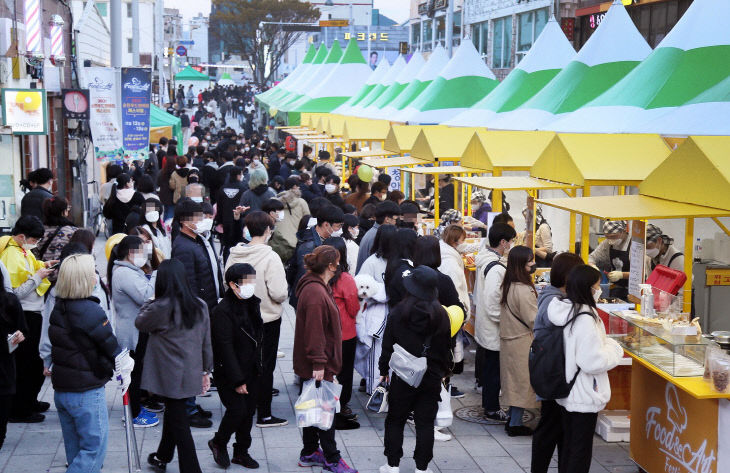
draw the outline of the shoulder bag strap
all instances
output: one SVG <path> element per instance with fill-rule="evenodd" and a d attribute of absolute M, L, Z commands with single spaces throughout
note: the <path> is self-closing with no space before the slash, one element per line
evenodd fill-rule
<path fill-rule="evenodd" d="M 484 271 L 483 276 L 486 277 L 489 271 L 494 267 L 498 265 L 501 266 L 506 269 L 506 268 L 499 260 L 495 260 L 495 261 L 490 262 L 486 267 Z"/>
<path fill-rule="evenodd" d="M 683 256 L 683 253 L 679 252 L 677 253 L 675 253 L 670 259 L 667 264 L 667 267 L 670 267 L 673 261 L 680 256 Z"/>
<path fill-rule="evenodd" d="M 528 324 L 526 323 L 515 314 L 509 306 L 508 302 L 505 302 L 505 304 L 509 311 L 516 320 L 518 321 L 529 330 L 530 330 L 530 328 Z"/>

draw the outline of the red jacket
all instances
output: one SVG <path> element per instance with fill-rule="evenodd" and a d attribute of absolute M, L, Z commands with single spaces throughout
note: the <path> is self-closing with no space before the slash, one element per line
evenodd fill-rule
<path fill-rule="evenodd" d="M 330 289 L 319 276 L 308 271 L 300 280 L 296 289 L 297 302 L 295 333 L 293 356 L 293 367 L 295 374 L 304 380 L 311 379 L 313 371 L 324 369 L 324 379 L 330 381 L 341 371 L 342 363 L 342 337 L 339 311 Z"/>
<path fill-rule="evenodd" d="M 340 316 L 342 335 L 342 340 L 349 340 L 357 337 L 355 320 L 360 308 L 356 285 L 354 279 L 349 273 L 343 272 L 332 289 L 335 301 L 339 310 Z"/>

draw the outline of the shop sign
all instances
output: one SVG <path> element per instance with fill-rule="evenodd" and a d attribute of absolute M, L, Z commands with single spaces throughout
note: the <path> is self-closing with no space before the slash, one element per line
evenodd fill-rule
<path fill-rule="evenodd" d="M 140 154 L 139 159 L 144 159 L 149 144 L 151 73 L 149 69 L 143 68 L 122 68 L 121 110 L 123 137 L 123 145 L 126 152 Z"/>
<path fill-rule="evenodd" d="M 718 401 L 713 399 L 701 400 L 693 397 L 637 363 L 632 365 L 632 405 L 631 438 L 630 446 L 632 459 L 644 470 L 650 472 L 685 473 L 717 473 L 718 443 Z"/>
<path fill-rule="evenodd" d="M 76 119 L 87 120 L 89 117 L 89 93 L 88 89 L 62 89 L 63 99 L 63 116 L 67 119 Z"/>
<path fill-rule="evenodd" d="M 637 298 L 631 302 L 640 303 L 641 297 L 640 284 L 644 283 L 645 240 L 646 225 L 644 221 L 638 220 L 631 221 L 631 242 L 629 251 L 630 265 L 628 288 L 628 295 Z"/>
<path fill-rule="evenodd" d="M 349 20 L 345 19 L 342 19 L 338 20 L 320 20 L 319 23 L 319 27 L 345 27 L 349 26 Z"/>
<path fill-rule="evenodd" d="M 2 112 L 3 124 L 10 127 L 15 135 L 23 135 L 46 134 L 48 129 L 47 119 L 46 93 L 45 89 L 18 89 L 6 88 L 2 90 Z"/>
<path fill-rule="evenodd" d="M 94 67 L 84 68 L 86 86 L 89 90 L 90 100 L 90 118 L 89 123 L 91 131 L 96 158 L 101 160 L 120 159 L 123 155 L 122 131 L 119 122 L 119 103 L 118 84 L 114 68 Z"/>
<path fill-rule="evenodd" d="M 606 11 L 601 13 L 595 13 L 588 16 L 588 23 L 590 28 L 592 29 L 596 29 L 604 19 L 606 15 Z"/>
<path fill-rule="evenodd" d="M 730 270 L 726 269 L 706 269 L 706 286 L 730 286 Z"/>
<path fill-rule="evenodd" d="M 348 41 L 351 39 L 355 39 L 358 41 L 363 41 L 367 40 L 372 41 L 389 41 L 389 33 L 370 33 L 368 36 L 365 32 L 357 33 L 353 35 L 347 31 L 344 35 L 344 40 Z"/>
<path fill-rule="evenodd" d="M 566 36 L 567 40 L 572 42 L 574 40 L 575 22 L 575 18 L 569 17 L 562 17 L 561 20 L 561 28 Z"/>

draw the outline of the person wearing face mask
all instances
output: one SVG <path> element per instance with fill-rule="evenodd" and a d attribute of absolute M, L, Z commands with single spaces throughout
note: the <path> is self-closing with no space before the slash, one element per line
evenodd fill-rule
<path fill-rule="evenodd" d="M 500 349 L 499 328 L 501 309 L 501 287 L 506 271 L 507 255 L 516 237 L 515 228 L 503 223 L 498 223 L 491 226 L 488 233 L 488 247 L 482 248 L 475 257 L 476 271 L 474 299 L 476 309 L 474 338 L 477 343 L 477 356 L 481 370 L 477 375 L 482 387 L 482 406 L 487 420 L 499 422 L 505 422 L 507 418 L 500 406 L 499 400 L 500 386 Z"/>
<path fill-rule="evenodd" d="M 258 468 L 258 464 L 250 455 L 248 451 L 252 443 L 251 432 L 256 404 L 257 394 L 263 388 L 260 383 L 263 367 L 261 363 L 264 332 L 260 311 L 260 300 L 255 294 L 256 281 L 260 278 L 252 264 L 239 263 L 228 266 L 225 275 L 227 290 L 221 302 L 211 314 L 211 337 L 215 366 L 216 383 L 221 401 L 226 409 L 217 431 L 212 439 L 208 441 L 215 463 L 226 469 L 232 462 L 248 468 Z M 234 433 L 233 458 L 229 457 L 227 446 Z"/>
<path fill-rule="evenodd" d="M 173 203 L 177 203 L 180 198 L 186 196 L 185 192 L 185 188 L 188 184 L 188 176 L 191 170 L 187 167 L 188 159 L 186 156 L 179 156 L 175 159 L 177 168 L 172 174 L 169 180 L 169 186 L 173 191 Z"/>
<path fill-rule="evenodd" d="M 625 353 L 616 341 L 606 336 L 604 325 L 597 313 L 596 302 L 601 295 L 601 273 L 588 265 L 580 265 L 571 270 L 567 277 L 566 297 L 553 300 L 548 307 L 548 317 L 551 323 L 557 326 L 566 326 L 563 335 L 566 382 L 575 381 L 568 397 L 555 400 L 560 407 L 561 424 L 563 431 L 558 472 L 588 472 L 591 466 L 593 441 L 598 412 L 604 409 L 611 396 L 610 382 L 607 372 L 617 366 Z"/>
<path fill-rule="evenodd" d="M 331 246 L 323 245 L 302 257 L 302 262 L 306 267 L 307 273 L 297 281 L 296 296 L 301 303 L 297 305 L 293 353 L 293 372 L 303 381 L 314 379 L 318 381 L 326 380 L 332 382 L 342 368 L 342 331 L 339 311 L 331 289 L 328 283 L 338 271 L 339 259 L 339 252 Z M 337 448 L 335 425 L 326 431 L 315 427 L 305 427 L 302 432 L 303 447 L 301 451 L 298 464 L 302 467 L 320 466 L 324 471 L 339 473 L 358 473 L 345 462 Z M 320 213 L 318 219 L 331 218 Z M 342 214 L 340 208 L 331 207 Z"/>
<path fill-rule="evenodd" d="M 646 232 L 646 255 L 650 260 L 650 268 L 648 268 L 647 275 L 658 265 L 663 265 L 678 271 L 684 271 L 684 255 L 672 245 L 674 241 L 670 236 L 663 234 L 660 228 L 652 224 L 648 224 Z"/>
<path fill-rule="evenodd" d="M 628 294 L 628 282 L 630 271 L 630 250 L 631 240 L 628 233 L 628 223 L 624 221 L 606 221 L 603 225 L 605 239 L 589 256 L 589 264 L 607 273 L 608 280 L 612 283 L 609 295 L 626 301 Z"/>
<path fill-rule="evenodd" d="M 472 217 L 486 225 L 488 222 L 488 214 L 492 211 L 491 206 L 487 202 L 487 198 L 484 193 L 480 190 L 476 190 L 472 192 L 471 201 Z"/>
<path fill-rule="evenodd" d="M 257 427 L 270 427 L 286 425 L 287 421 L 272 415 L 271 408 L 273 381 L 281 327 L 282 305 L 288 297 L 288 289 L 283 262 L 267 243 L 274 231 L 274 220 L 264 211 L 252 211 L 244 218 L 245 232 L 249 243 L 240 243 L 231 249 L 230 256 L 226 262 L 226 271 L 234 265 L 245 262 L 254 266 L 257 270 L 255 281 L 255 295 L 261 301 L 260 311 L 263 322 L 263 369 L 258 383 L 259 391 L 257 395 Z"/>
<path fill-rule="evenodd" d="M 263 203 L 261 210 L 269 215 L 272 219 L 275 225 L 284 220 L 285 215 L 284 208 L 284 204 L 277 198 L 271 198 Z"/>
<path fill-rule="evenodd" d="M 47 278 L 55 270 L 47 269 L 59 261 L 38 261 L 31 251 L 44 234 L 44 228 L 40 219 L 31 215 L 19 218 L 12 231 L 12 235 L 0 237 L 0 260 L 7 270 L 10 284 L 22 307 L 24 317 L 28 330 L 23 332 L 26 340 L 15 352 L 17 369 L 16 392 L 13 397 L 10 415 L 11 422 L 23 422 L 27 423 L 42 422 L 45 417 L 39 413 L 47 411 L 51 404 L 37 401 L 37 398 L 43 384 L 43 365 L 38 349 L 41 335 L 42 319 L 41 311 L 43 307 L 44 297 L 51 284 Z"/>
<path fill-rule="evenodd" d="M 77 229 L 73 222 L 69 219 L 70 211 L 70 207 L 66 199 L 59 197 L 53 197 L 43 202 L 43 211 L 45 218 L 44 224 L 45 230 L 44 236 L 38 243 L 38 247 L 34 249 L 34 253 L 39 260 L 49 260 L 58 259 L 63 248 L 69 241 L 72 235 Z"/>
<path fill-rule="evenodd" d="M 164 259 L 169 259 L 171 256 L 171 244 L 169 236 L 165 232 L 164 226 L 159 222 L 162 215 L 162 206 L 159 200 L 153 198 L 149 198 L 145 202 L 143 209 L 144 213 L 144 223 L 142 226 L 150 235 L 155 248 L 157 248 L 162 254 Z"/>
<path fill-rule="evenodd" d="M 382 225 L 395 225 L 397 222 L 397 217 L 400 216 L 401 211 L 399 207 L 395 202 L 390 201 L 386 201 L 378 204 L 375 208 L 375 222 L 360 240 L 357 264 L 356 273 L 360 271 L 360 269 L 365 261 L 371 254 L 378 228 Z"/>
<path fill-rule="evenodd" d="M 146 274 L 142 268 L 148 265 L 149 259 L 145 249 L 143 240 L 138 236 L 126 236 L 111 251 L 107 269 L 107 284 L 110 289 L 114 315 L 112 323 L 120 347 L 129 350 L 131 356 L 135 361 L 129 392 L 133 421 L 136 427 L 151 427 L 157 425 L 159 421 L 155 414 L 141 406 L 141 378 L 143 370 L 143 362 L 147 341 L 147 335 L 141 336 L 134 323 L 144 302 L 154 295 L 156 272 Z"/>
<path fill-rule="evenodd" d="M 280 169 L 279 174 L 284 180 L 288 179 L 294 170 L 297 162 L 297 155 L 293 152 L 286 152 L 285 159 Z"/>
<path fill-rule="evenodd" d="M 324 197 L 332 203 L 332 204 L 341 208 L 346 204 L 341 194 L 340 188 L 341 178 L 333 174 L 329 174 L 325 179 L 325 183 L 324 190 L 325 190 Z"/>
<path fill-rule="evenodd" d="M 378 205 L 381 202 L 385 201 L 387 197 L 388 188 L 387 184 L 380 181 L 377 181 L 372 184 L 371 189 L 370 197 L 366 199 L 363 203 L 363 205 L 370 204 Z"/>
<path fill-rule="evenodd" d="M 344 220 L 342 236 L 345 240 L 347 257 L 348 273 L 354 276 L 357 263 L 357 261 L 359 246 L 356 241 L 359 235 L 359 219 L 356 215 L 346 214 L 344 216 Z"/>
<path fill-rule="evenodd" d="M 32 215 L 37 217 L 43 219 L 42 205 L 44 201 L 52 197 L 53 173 L 49 168 L 40 168 L 28 174 L 28 184 L 32 185 L 32 189 L 22 197 L 21 203 L 20 216 Z"/>
<path fill-rule="evenodd" d="M 213 309 L 222 295 L 223 278 L 217 260 L 209 255 L 206 245 L 202 236 L 209 228 L 204 222 L 203 209 L 201 205 L 188 199 L 181 199 L 175 209 L 175 217 L 180 223 L 180 233 L 173 241 L 171 254 L 172 258 L 180 260 L 186 268 L 186 276 L 194 295 L 204 300 L 208 306 L 209 310 Z"/>
<path fill-rule="evenodd" d="M 297 232 L 299 223 L 304 215 L 309 214 L 310 210 L 308 204 L 302 197 L 300 189 L 301 181 L 296 177 L 290 177 L 285 182 L 284 187 L 285 191 L 278 194 L 276 198 L 283 206 L 282 210 L 277 210 L 277 219 L 275 231 L 269 244 L 272 248 L 279 256 L 284 263 L 288 261 L 292 256 L 297 243 Z M 279 214 L 284 218 L 279 221 Z"/>
<path fill-rule="evenodd" d="M 510 407 L 508 420 L 505 427 L 508 436 L 531 436 L 533 430 L 522 424 L 524 409 L 533 409 L 538 407 L 535 393 L 530 384 L 528 358 L 533 338 L 533 328 L 537 310 L 537 294 L 531 278 L 536 268 L 532 250 L 524 246 L 516 246 L 509 252 L 506 271 L 502 285 L 501 307 L 499 332 L 500 340 L 500 375 L 502 394 L 501 401 Z"/>
<path fill-rule="evenodd" d="M 143 245 L 144 253 L 147 258 L 147 263 L 142 268 L 145 274 L 151 274 L 152 272 L 157 270 L 161 262 L 165 259 L 162 253 L 155 245 L 150 233 L 142 226 L 136 226 L 131 228 L 128 234 L 131 235 L 140 237 L 143 241 Z"/>
<path fill-rule="evenodd" d="M 290 285 L 290 306 L 297 308 L 298 294 L 295 290 L 299 281 L 305 273 L 306 268 L 304 262 L 304 256 L 312 252 L 316 248 L 322 245 L 322 241 L 332 236 L 341 229 L 344 222 L 344 213 L 340 208 L 333 206 L 327 206 L 318 210 L 316 214 L 317 224 L 311 227 L 306 228 L 297 233 L 298 242 L 294 252 L 291 270 L 288 270 L 287 278 Z"/>
<path fill-rule="evenodd" d="M 133 207 L 137 206 L 141 207 L 144 203 L 144 197 L 133 188 L 134 183 L 128 173 L 123 173 L 117 176 L 117 181 L 112 190 L 110 197 L 104 205 L 103 210 L 104 216 L 112 221 L 112 233 L 124 233 L 126 220 Z"/>

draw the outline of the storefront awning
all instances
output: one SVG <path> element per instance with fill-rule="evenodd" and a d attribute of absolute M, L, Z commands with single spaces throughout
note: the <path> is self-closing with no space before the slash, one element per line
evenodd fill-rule
<path fill-rule="evenodd" d="M 391 151 L 397 154 L 409 154 L 418 135 L 423 128 L 441 128 L 446 129 L 446 126 L 429 126 L 427 127 L 421 126 L 395 125 L 390 127 L 389 131 L 384 143 L 384 149 Z"/>
<path fill-rule="evenodd" d="M 474 187 L 492 190 L 508 191 L 529 190 L 556 190 L 576 188 L 576 186 L 548 181 L 527 176 L 481 176 L 477 177 L 456 177 L 455 180 Z"/>
<path fill-rule="evenodd" d="M 464 155 L 467 149 L 467 145 L 473 144 L 471 163 L 482 162 L 485 156 L 481 143 L 470 141 L 476 132 L 476 128 L 423 128 L 416 138 L 410 153 L 413 157 L 432 162 L 439 161 L 460 161 Z"/>
<path fill-rule="evenodd" d="M 474 167 L 483 169 L 518 170 L 529 170 L 556 135 L 552 132 L 532 131 L 528 132 L 522 131 L 489 131 L 480 129 L 476 131 L 461 159 L 461 166 Z"/>
<path fill-rule="evenodd" d="M 390 123 L 385 120 L 366 120 L 355 118 L 348 118 L 344 123 L 343 137 L 349 142 L 358 141 L 384 141 L 388 135 L 390 127 Z"/>

